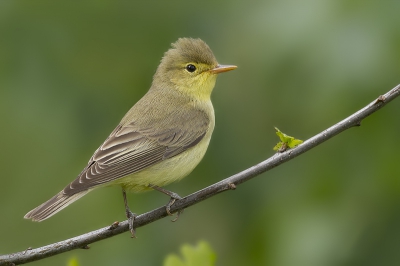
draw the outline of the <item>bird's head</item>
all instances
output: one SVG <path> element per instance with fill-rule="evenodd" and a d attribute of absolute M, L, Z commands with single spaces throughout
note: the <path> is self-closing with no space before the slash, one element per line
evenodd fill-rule
<path fill-rule="evenodd" d="M 235 69 L 237 67 L 233 65 L 219 65 L 213 53 L 207 44 L 200 39 L 184 38 L 180 38 L 178 41 L 172 44 L 172 48 L 165 53 L 157 70 L 154 76 L 152 87 L 158 88 L 161 86 L 167 86 L 171 89 L 177 90 L 181 92 L 200 99 L 208 100 L 215 85 L 217 74 Z"/>

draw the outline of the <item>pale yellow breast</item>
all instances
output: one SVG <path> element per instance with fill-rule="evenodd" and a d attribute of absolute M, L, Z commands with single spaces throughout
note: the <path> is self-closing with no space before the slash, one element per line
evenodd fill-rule
<path fill-rule="evenodd" d="M 147 187 L 150 184 L 156 185 L 162 187 L 179 180 L 191 173 L 194 168 L 198 165 L 204 156 L 208 147 L 215 124 L 213 108 L 210 101 L 208 108 L 211 120 L 209 129 L 203 139 L 195 146 L 178 155 L 161 162 L 141 171 L 114 181 L 110 185 L 121 185 L 126 190 L 135 192 L 139 192 L 151 189 Z"/>

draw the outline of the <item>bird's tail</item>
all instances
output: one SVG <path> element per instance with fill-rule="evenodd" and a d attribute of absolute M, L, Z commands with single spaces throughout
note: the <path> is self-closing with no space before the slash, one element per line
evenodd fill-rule
<path fill-rule="evenodd" d="M 89 190 L 85 190 L 72 195 L 67 195 L 62 191 L 60 192 L 49 200 L 32 210 L 27 213 L 24 217 L 26 219 L 31 219 L 34 221 L 42 221 L 52 216 L 83 196 L 90 191 Z"/>

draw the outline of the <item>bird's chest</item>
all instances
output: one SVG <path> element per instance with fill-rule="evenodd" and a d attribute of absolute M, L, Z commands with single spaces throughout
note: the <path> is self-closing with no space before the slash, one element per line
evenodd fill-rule
<path fill-rule="evenodd" d="M 200 162 L 204 156 L 208 147 L 214 127 L 214 123 L 213 122 L 208 131 L 202 140 L 195 146 L 173 157 L 156 164 L 148 168 L 121 179 L 115 183 L 121 185 L 127 190 L 138 192 L 149 190 L 151 189 L 147 186 L 150 184 L 156 185 L 162 187 L 167 185 L 173 182 L 178 181 L 190 174 L 193 170 Z"/>

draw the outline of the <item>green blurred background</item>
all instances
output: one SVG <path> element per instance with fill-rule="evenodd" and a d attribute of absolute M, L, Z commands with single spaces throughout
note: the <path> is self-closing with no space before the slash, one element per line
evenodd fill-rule
<path fill-rule="evenodd" d="M 55 3 L 51 1 L 0 1 L 0 117 L 1 121 L 0 254 L 15 252 L 60 241 L 125 219 L 121 191 L 117 188 L 102 189 L 91 193 L 50 219 L 39 224 L 23 219 L 24 214 L 51 197 L 77 176 L 97 148 L 114 128 L 125 113 L 149 88 L 155 70 L 164 52 L 180 37 L 200 37 L 209 44 L 220 63 L 239 65 L 237 70 L 220 76 L 212 96 L 216 114 L 216 128 L 208 151 L 203 161 L 188 178 L 166 187 L 184 196 L 249 167 L 273 155 L 272 147 L 278 142 L 273 127 L 301 139 L 307 139 L 356 111 L 400 82 L 400 1 L 359 1 L 335 0 L 231 1 L 93 1 Z M 199 240 L 207 240 L 218 254 L 217 265 L 323 266 L 328 265 L 397 265 L 400 261 L 400 171 L 399 167 L 400 99 L 395 101 L 363 121 L 361 127 L 351 129 L 297 158 L 238 187 L 236 191 L 221 194 L 186 210 L 177 223 L 164 219 L 137 230 L 138 239 L 132 240 L 128 233 L 91 245 L 91 250 L 77 250 L 40 261 L 30 265 L 65 265 L 69 258 L 76 256 L 82 265 L 160 265 L 167 254 L 178 251 L 183 243 L 195 244 Z M 143 213 L 165 204 L 168 199 L 160 193 L 129 194 L 130 207 L 137 213 Z"/>

